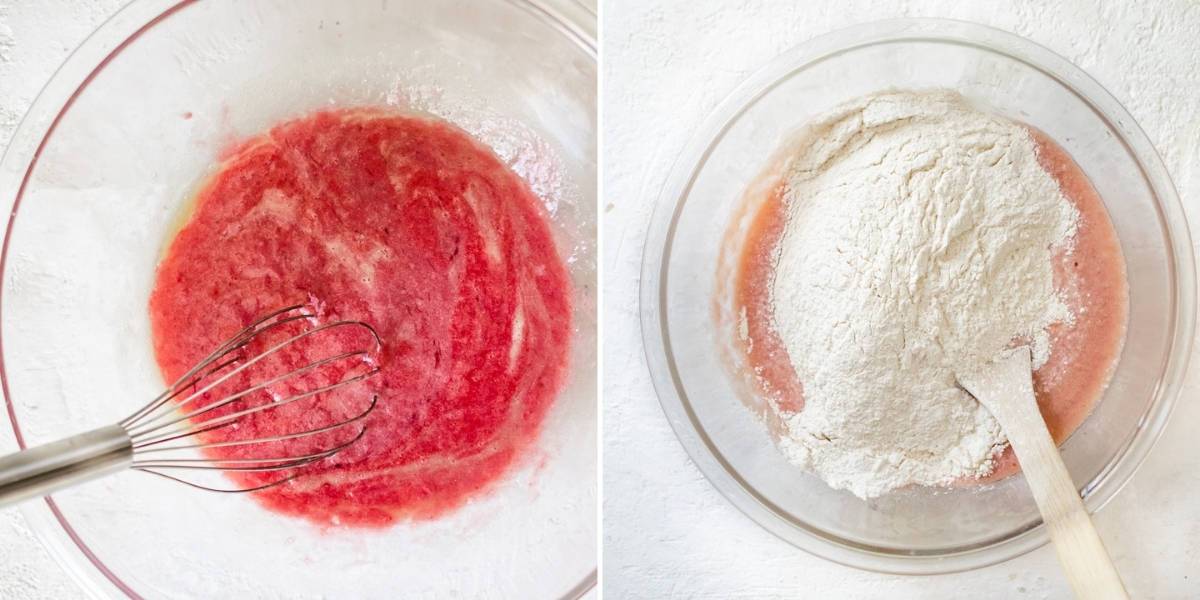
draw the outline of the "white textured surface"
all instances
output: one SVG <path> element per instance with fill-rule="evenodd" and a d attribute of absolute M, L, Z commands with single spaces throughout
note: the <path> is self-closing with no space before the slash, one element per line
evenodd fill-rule
<path fill-rule="evenodd" d="M 894 16 L 943 16 L 975 21 L 1022 34 L 1059 52 L 1092 74 L 1125 104 L 1160 149 L 1194 223 L 1200 222 L 1195 196 L 1200 192 L 1200 106 L 1195 99 L 1200 91 L 1200 6 L 1188 1 L 1096 4 L 1089 2 L 966 3 L 955 0 L 892 2 L 881 0 L 795 3 L 789 0 L 673 2 L 606 1 L 604 8 L 605 172 L 605 360 L 605 591 L 613 598 L 887 597 L 1066 598 L 1070 594 L 1049 547 L 998 566 L 966 574 L 920 578 L 877 575 L 837 566 L 798 551 L 761 530 L 722 499 L 690 463 L 659 410 L 641 352 L 636 295 L 642 244 L 653 198 L 670 159 L 712 107 L 758 65 L 798 42 L 847 25 Z M 1200 464 L 1190 432 L 1200 423 L 1200 377 L 1192 376 L 1163 439 L 1129 487 L 1096 518 L 1134 597 L 1170 599 L 1200 595 L 1200 506 L 1192 497 L 1200 488 Z M 0 147 L 33 97 L 66 54 L 122 2 L 117 0 L 0 0 Z M 81 595 L 36 542 L 15 509 L 0 510 L 0 597 L 72 599 Z M 16 447 L 7 425 L 0 427 L 0 451 Z"/>
<path fill-rule="evenodd" d="M 709 111 L 753 70 L 792 45 L 848 25 L 889 17 L 934 16 L 974 21 L 1023 35 L 1060 53 L 1096 78 L 1126 105 L 1162 154 L 1194 223 L 1200 223 L 1196 200 L 1199 191 L 1200 71 L 1200 5 L 1186 0 L 1155 2 L 998 2 L 850 0 L 711 0 L 683 1 L 605 0 L 602 12 L 604 173 L 604 591 L 611 598 L 1069 598 L 1070 592 L 1049 546 L 1000 565 L 963 574 L 927 577 L 888 576 L 842 567 L 804 553 L 765 532 L 720 497 L 693 466 L 672 433 L 656 400 L 642 353 L 637 298 L 642 247 L 653 201 L 672 160 Z M 1164 437 L 1129 486 L 1097 516 L 1096 522 L 1134 598 L 1174 599 L 1200 596 L 1200 456 L 1195 453 L 1194 430 L 1200 422 L 1200 377 L 1190 376 Z"/>
<path fill-rule="evenodd" d="M 123 2 L 114 0 L 58 0 L 49 2 L 9 0 L 0 0 L 0 117 L 0 150 L 9 139 L 18 120 L 40 88 L 72 49 Z M 3 512 L 0 530 L 0 598 L 6 599 L 81 597 L 81 593 L 47 556 L 33 538 L 18 512 L 9 510 Z M 197 545 L 178 544 L 173 548 L 164 548 L 172 565 L 206 564 L 202 550 L 198 558 L 182 555 L 197 551 Z M 0 451 L 7 451 L 14 447 L 5 419 L 0 416 L 0 437 L 3 441 Z M 450 570 L 442 568 L 424 569 L 431 578 L 446 577 Z M 473 526 L 474 540 L 482 539 L 485 526 Z M 395 571 L 376 571 L 370 574 L 385 579 Z M 509 526 L 517 520 L 491 520 L 501 526 Z M 135 509 L 135 518 L 145 521 L 146 511 Z M 458 544 L 452 550 L 460 554 L 471 544 Z M 246 589 L 263 583 L 254 581 L 237 587 Z M 259 592 L 249 592 L 249 597 L 267 596 L 259 587 Z M 485 126 L 495 127 L 501 124 L 495 119 L 485 122 Z M 436 560 L 436 554 L 427 552 L 426 560 Z M 291 579 L 301 581 L 308 570 Z M 356 551 L 365 548 L 365 544 L 355 543 Z M 543 497 L 554 498 L 556 494 L 547 493 Z M 550 519 L 548 526 L 562 520 Z"/>
<path fill-rule="evenodd" d="M 0 0 L 0 149 L 4 148 L 31 102 L 51 75 L 79 43 L 122 4 L 122 0 Z M 84 597 L 82 592 L 58 566 L 35 538 L 17 508 L 0 509 L 0 597 L 9 600 L 53 599 L 66 600 Z M 18 448 L 6 416 L 0 429 L 0 453 Z"/>

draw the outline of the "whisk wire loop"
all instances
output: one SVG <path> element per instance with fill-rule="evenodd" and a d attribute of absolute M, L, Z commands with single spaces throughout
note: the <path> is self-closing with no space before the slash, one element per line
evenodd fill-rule
<path fill-rule="evenodd" d="M 372 395 L 368 406 L 347 418 L 333 417 L 336 412 L 315 404 L 316 414 L 327 416 L 331 423 L 298 425 L 306 430 L 259 436 L 255 426 L 237 429 L 239 424 L 264 412 L 307 399 L 340 398 L 339 404 L 348 396 L 330 393 L 368 378 L 380 372 L 375 357 L 382 346 L 378 333 L 363 321 L 344 320 L 316 326 L 317 315 L 296 304 L 261 317 L 226 340 L 151 401 L 118 423 L 6 456 L 0 456 L 0 505 L 43 495 L 95 477 L 131 468 L 201 489 L 226 493 L 259 491 L 291 481 L 303 473 L 299 469 L 333 457 L 361 440 L 367 432 L 366 417 L 377 407 L 378 397 Z M 346 349 L 325 358 L 310 357 L 304 365 L 255 383 L 249 367 L 319 332 L 345 327 L 357 327 L 369 332 L 373 347 Z M 245 474 L 231 477 L 242 486 L 226 488 L 199 482 L 171 471 L 198 473 L 229 472 Z M 262 336 L 291 323 L 309 326 L 297 335 L 280 330 L 287 338 L 255 354 L 250 346 Z M 229 426 L 247 434 L 241 440 L 235 436 L 200 437 L 198 441 L 185 441 Z M 284 399 L 268 389 L 294 378 Z M 249 394 L 270 394 L 261 404 L 249 404 Z M 280 474 L 263 481 L 250 475 L 255 472 Z M 229 393 L 219 393 L 218 385 L 239 385 Z M 350 439 L 332 434 L 342 429 L 355 432 Z M 216 399 L 198 408 L 197 399 Z M 296 346 L 301 352 L 324 346 Z M 350 343 L 354 335 L 332 340 Z M 240 384 L 239 373 L 253 381 Z M 278 444 L 287 440 L 300 440 L 295 444 Z M 356 360 L 365 367 L 346 364 Z M 225 406 L 230 413 L 217 414 Z M 328 381 L 319 378 L 329 371 Z M 233 404 L 245 398 L 245 405 Z"/>
<path fill-rule="evenodd" d="M 227 396 L 218 403 L 212 404 L 182 416 L 178 416 L 175 410 L 154 415 L 153 410 L 142 414 L 137 420 L 121 422 L 133 436 L 144 435 L 167 425 L 186 420 L 201 413 L 230 403 L 253 392 L 286 379 L 348 356 L 358 355 L 367 356 L 368 351 L 358 351 L 312 363 L 306 366 L 240 392 Z M 336 327 L 355 325 L 371 329 L 365 323 L 354 321 L 338 321 L 307 330 L 276 344 L 267 350 L 251 358 L 195 391 L 183 400 L 174 404 L 173 409 L 178 409 L 188 404 L 257 363 L 300 340 L 320 332 Z M 306 317 L 302 315 L 278 321 L 252 333 L 259 335 L 283 324 Z M 227 353 L 243 347 L 244 343 L 229 347 Z M 234 364 L 238 361 L 234 359 L 227 364 Z M 170 421 L 159 425 L 157 421 Z M 215 358 L 209 358 L 207 362 L 213 362 Z M 167 402 L 163 401 L 160 406 Z"/>
<path fill-rule="evenodd" d="M 236 362 L 235 358 L 213 368 L 203 375 L 198 375 L 222 357 L 230 352 L 246 345 L 251 340 L 256 329 L 263 324 L 286 313 L 303 309 L 303 305 L 294 305 L 270 313 L 253 322 L 216 348 L 206 357 L 186 372 L 151 402 L 143 406 L 132 414 L 117 423 L 127 428 L 151 412 L 161 407 L 183 390 L 224 367 Z M 303 313 L 291 319 L 312 318 L 311 314 Z"/>

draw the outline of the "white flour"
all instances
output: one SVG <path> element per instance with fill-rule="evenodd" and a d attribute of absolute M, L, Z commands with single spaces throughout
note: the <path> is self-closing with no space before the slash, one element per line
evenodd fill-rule
<path fill-rule="evenodd" d="M 1006 442 L 1001 429 L 985 408 L 956 386 L 954 373 L 990 362 L 1016 338 L 1032 342 L 1036 367 L 1045 362 L 1050 351 L 1046 326 L 1073 318 L 1053 286 L 1052 252 L 1072 240 L 1079 214 L 1061 193 L 1055 180 L 1039 166 L 1033 140 L 1023 127 L 973 108 L 951 92 L 888 92 L 856 100 L 816 120 L 798 134 L 787 173 L 788 222 L 778 245 L 771 295 L 775 326 L 802 383 L 805 403 L 801 412 L 786 416 L 786 432 L 779 445 L 790 460 L 814 470 L 830 484 L 867 499 L 908 484 L 936 485 L 991 472 L 994 452 Z"/>

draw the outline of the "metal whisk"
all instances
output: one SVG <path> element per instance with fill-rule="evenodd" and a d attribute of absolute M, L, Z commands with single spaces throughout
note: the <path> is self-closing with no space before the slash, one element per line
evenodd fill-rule
<path fill-rule="evenodd" d="M 186 479 L 181 473 L 198 471 L 279 472 L 302 467 L 331 457 L 358 441 L 367 429 L 361 422 L 376 405 L 375 396 L 354 416 L 318 427 L 279 435 L 217 441 L 195 440 L 194 436 L 237 424 L 256 415 L 312 397 L 316 402 L 334 390 L 363 380 L 379 372 L 371 356 L 380 346 L 379 336 L 368 324 L 357 321 L 341 321 L 313 326 L 314 315 L 298 304 L 264 316 L 230 338 L 147 405 L 115 424 L 0 458 L 0 505 L 18 502 L 128 468 L 148 472 L 203 489 L 222 492 L 250 492 L 278 485 L 297 475 L 282 475 L 260 485 L 227 489 L 216 488 Z M 245 370 L 315 334 L 351 327 L 368 331 L 373 348 L 356 348 L 314 360 L 292 370 L 219 395 L 210 392 L 238 377 L 254 375 Z M 358 432 L 350 439 L 295 456 L 268 451 L 276 442 L 321 436 L 354 425 Z M 263 448 L 263 456 L 229 458 L 195 456 L 197 452 L 236 446 Z M 254 405 L 234 404 L 254 394 L 270 393 L 272 387 L 300 384 L 301 390 Z M 265 342 L 264 333 L 286 334 L 282 341 L 267 343 L 265 350 L 250 354 L 251 342 Z M 305 381 L 321 374 L 322 370 L 338 372 L 336 380 L 314 384 Z M 293 335 L 281 328 L 292 322 L 305 329 Z"/>

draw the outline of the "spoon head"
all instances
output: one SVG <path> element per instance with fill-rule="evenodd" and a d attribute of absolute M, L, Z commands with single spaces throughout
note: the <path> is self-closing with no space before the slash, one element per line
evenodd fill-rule
<path fill-rule="evenodd" d="M 972 372 L 955 374 L 958 384 L 986 407 L 996 418 L 1004 429 L 1008 430 L 1013 416 L 1020 412 L 1024 417 L 1034 413 L 1040 419 L 1032 382 L 1032 358 L 1029 346 L 1024 345 L 1005 352 L 994 361 Z"/>

